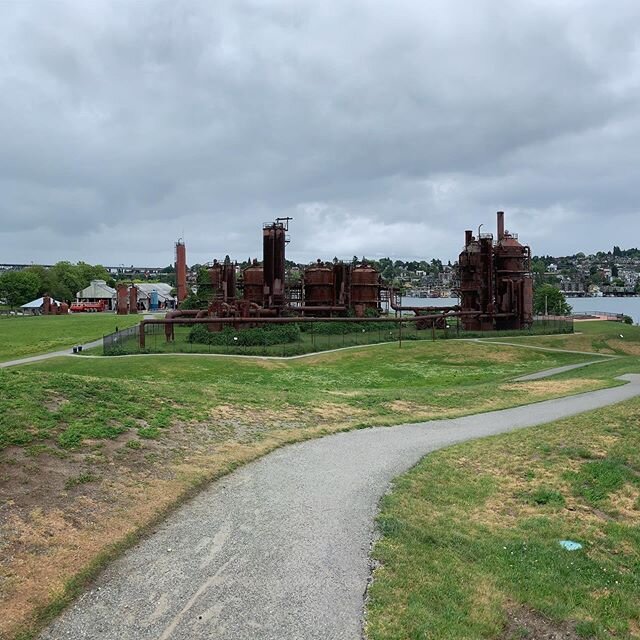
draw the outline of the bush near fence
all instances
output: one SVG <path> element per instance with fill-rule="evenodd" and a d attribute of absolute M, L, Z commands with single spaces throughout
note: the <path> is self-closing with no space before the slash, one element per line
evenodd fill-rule
<path fill-rule="evenodd" d="M 313 321 L 315 322 L 304 323 L 300 325 L 300 330 L 304 333 L 314 333 L 318 335 L 340 335 L 350 333 L 360 333 L 364 331 L 370 331 L 393 330 L 397 329 L 399 323 L 393 322 L 331 322 Z"/>
<path fill-rule="evenodd" d="M 217 332 L 210 332 L 203 323 L 192 327 L 186 340 L 190 343 L 224 346 L 268 346 L 294 343 L 300 341 L 300 328 L 297 324 L 269 325 L 257 328 L 237 329 L 228 326 Z"/>

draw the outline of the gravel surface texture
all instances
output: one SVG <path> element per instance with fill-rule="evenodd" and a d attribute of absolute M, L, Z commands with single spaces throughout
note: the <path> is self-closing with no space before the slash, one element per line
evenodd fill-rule
<path fill-rule="evenodd" d="M 454 443 L 544 423 L 632 398 L 640 393 L 640 375 L 628 375 L 626 385 L 512 409 L 448 420 L 348 432 L 283 448 L 224 477 L 171 515 L 155 532 L 112 564 L 89 590 L 40 636 L 44 639 L 164 640 L 169 639 L 354 640 L 361 639 L 364 596 L 370 574 L 369 553 L 378 503 L 392 479 L 416 464 L 426 453 Z"/>

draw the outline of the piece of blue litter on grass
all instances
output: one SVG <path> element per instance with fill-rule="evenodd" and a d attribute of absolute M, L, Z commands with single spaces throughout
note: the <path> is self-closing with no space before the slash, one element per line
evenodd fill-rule
<path fill-rule="evenodd" d="M 568 540 L 561 540 L 559 543 L 563 548 L 569 551 L 573 551 L 578 550 L 582 548 L 582 544 L 579 543 L 574 541 Z"/>

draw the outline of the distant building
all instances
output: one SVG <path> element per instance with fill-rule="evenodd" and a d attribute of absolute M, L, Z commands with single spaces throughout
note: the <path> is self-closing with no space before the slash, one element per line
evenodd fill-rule
<path fill-rule="evenodd" d="M 20 307 L 20 310 L 25 314 L 38 315 L 42 315 L 43 311 L 44 303 L 44 299 L 45 298 L 41 297 L 37 299 L 25 304 Z M 62 303 L 51 298 L 51 303 L 56 305 L 61 306 Z"/>
<path fill-rule="evenodd" d="M 171 293 L 173 287 L 166 283 L 136 283 L 135 285 L 138 290 L 138 310 L 143 311 L 149 310 L 152 305 L 152 301 L 155 291 L 157 294 L 157 301 L 161 309 L 171 309 L 176 307 L 176 298 Z"/>
<path fill-rule="evenodd" d="M 106 284 L 106 281 L 97 279 L 91 281 L 90 285 L 76 294 L 76 300 L 79 302 L 98 302 L 103 301 L 105 305 L 105 310 L 114 310 L 116 302 L 116 290 Z"/>

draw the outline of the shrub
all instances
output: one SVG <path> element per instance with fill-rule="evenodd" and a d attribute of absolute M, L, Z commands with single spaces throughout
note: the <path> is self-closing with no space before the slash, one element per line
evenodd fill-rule
<path fill-rule="evenodd" d="M 277 324 L 260 327 L 241 329 L 235 329 L 231 327 L 225 327 L 219 332 L 209 332 L 204 324 L 195 325 L 191 330 L 187 339 L 190 343 L 208 344 L 218 346 L 268 346 L 280 344 L 294 343 L 300 341 L 300 327 L 296 324 Z"/>

